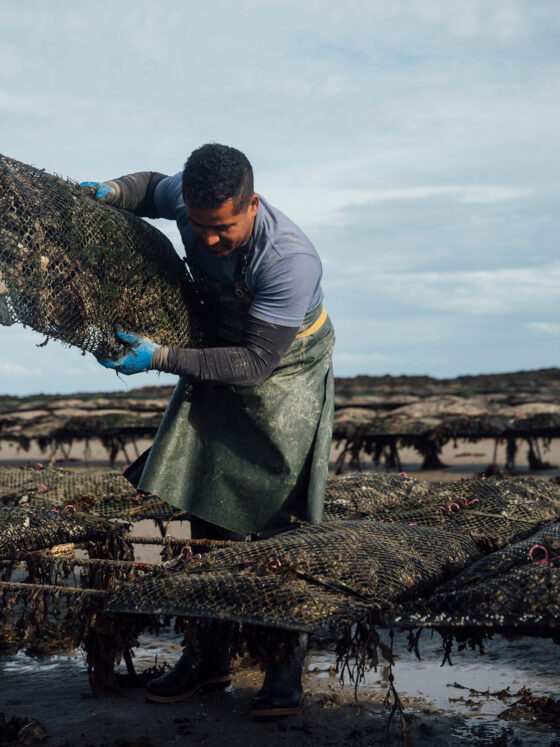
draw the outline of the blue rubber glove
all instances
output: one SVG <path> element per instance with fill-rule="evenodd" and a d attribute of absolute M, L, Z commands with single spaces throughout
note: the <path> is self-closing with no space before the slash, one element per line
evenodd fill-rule
<path fill-rule="evenodd" d="M 96 189 L 95 198 L 101 200 L 106 200 L 109 198 L 116 196 L 116 192 L 114 188 L 107 184 L 92 181 L 80 182 L 80 187 L 87 187 L 91 188 Z"/>
<path fill-rule="evenodd" d="M 114 361 L 104 361 L 97 359 L 100 364 L 106 368 L 112 369 L 124 374 L 129 375 L 149 370 L 152 357 L 155 351 L 162 346 L 148 339 L 135 334 L 116 331 L 117 337 L 124 342 L 128 343 L 131 347 L 127 353 L 120 358 Z"/>

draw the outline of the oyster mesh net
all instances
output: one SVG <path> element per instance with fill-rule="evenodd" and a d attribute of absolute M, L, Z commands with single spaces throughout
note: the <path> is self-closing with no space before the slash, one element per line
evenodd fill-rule
<path fill-rule="evenodd" d="M 450 483 L 434 484 L 399 475 L 355 473 L 331 478 L 326 485 L 325 519 L 362 516 L 374 518 L 382 522 L 411 524 L 441 528 L 447 531 L 467 534 L 474 538 L 485 552 L 494 550 L 529 534 L 540 525 L 552 522 L 560 517 L 560 486 L 553 482 L 531 478 L 499 478 L 464 480 Z"/>
<path fill-rule="evenodd" d="M 553 521 L 560 515 L 560 487 L 555 483 L 532 478 L 480 479 L 442 484 L 437 484 L 393 474 L 373 473 L 355 473 L 328 478 L 326 490 L 324 521 L 352 518 L 374 518 L 383 523 L 399 523 L 441 528 L 447 531 L 468 533 L 487 550 L 496 549 L 542 524 Z M 163 520 L 186 515 L 178 509 L 155 495 L 138 494 L 119 470 L 100 469 L 81 472 L 38 465 L 24 467 L 0 466 L 0 505 L 17 505 L 24 502 L 34 506 L 58 507 L 70 504 L 75 508 L 109 518 L 124 518 L 131 520 L 150 518 Z"/>
<path fill-rule="evenodd" d="M 70 509 L 62 510 L 19 506 L 0 508 L 0 559 L 16 559 L 27 552 L 48 548 L 61 544 L 101 540 L 114 533 L 121 533 L 123 528 L 99 517 L 79 513 Z"/>
<path fill-rule="evenodd" d="M 113 598 L 109 610 L 180 615 L 195 618 L 216 619 L 296 630 L 335 637 L 361 619 L 382 625 L 395 610 L 409 601 L 408 611 L 421 608 L 423 613 L 414 616 L 414 625 L 431 624 L 429 594 L 498 548 L 507 548 L 533 534 L 537 526 L 560 520 L 560 486 L 543 480 L 506 479 L 476 480 L 440 485 L 422 483 L 403 477 L 379 474 L 331 477 L 327 489 L 327 520 L 315 527 L 298 529 L 262 542 L 235 545 L 208 553 L 199 560 L 176 564 L 179 570 L 166 577 L 147 580 L 135 586 L 124 588 Z M 531 625 L 548 629 L 552 619 L 545 609 L 557 610 L 558 594 L 553 566 L 537 568 L 524 556 L 524 569 L 492 575 L 481 569 L 479 582 L 494 605 L 480 611 L 480 624 L 488 628 L 506 625 L 528 626 L 527 607 L 531 607 Z M 449 626 L 463 624 L 459 589 L 448 592 L 441 604 L 447 612 Z M 519 607 L 519 615 L 506 613 L 511 599 L 523 597 L 527 601 Z M 467 599 L 472 617 L 477 618 L 476 593 Z M 527 575 L 531 578 L 530 591 L 518 588 Z M 334 519 L 332 515 L 345 513 L 355 518 Z"/>
<path fill-rule="evenodd" d="M 123 350 L 115 335 L 115 326 L 146 336 L 159 343 L 177 347 L 190 347 L 199 339 L 195 308 L 184 265 L 166 237 L 151 225 L 129 213 L 99 203 L 83 188 L 40 170 L 0 155 L 0 323 L 11 324 L 18 322 L 46 335 L 93 353 L 102 358 L 114 357 Z"/>
<path fill-rule="evenodd" d="M 208 553 L 200 560 L 192 560 L 182 571 L 160 579 L 151 579 L 123 589 L 109 605 L 108 611 L 170 614 L 236 621 L 330 636 L 341 632 L 351 621 L 364 616 L 368 611 L 385 609 L 395 602 L 426 591 L 437 583 L 480 557 L 480 551 L 470 537 L 450 534 L 441 530 L 384 524 L 367 519 L 331 522 L 290 532 L 263 542 L 245 543 Z"/>
<path fill-rule="evenodd" d="M 431 596 L 416 601 L 414 605 L 404 605 L 388 619 L 385 623 L 407 627 L 474 627 L 497 626 L 507 628 L 557 630 L 560 616 L 560 523 L 555 523 L 537 531 L 525 540 L 512 544 L 477 561 L 440 588 Z"/>
<path fill-rule="evenodd" d="M 120 471 L 103 469 L 80 472 L 74 472 L 66 469 L 37 466 L 16 467 L 0 466 L 0 505 L 8 506 L 28 503 L 35 507 L 62 507 L 70 504 L 75 509 L 98 515 L 107 518 L 122 518 L 134 521 L 150 518 L 165 520 L 185 514 L 175 507 L 153 495 L 138 493 Z"/>
<path fill-rule="evenodd" d="M 303 527 L 264 541 L 232 544 L 211 550 L 198 559 L 178 539 L 174 559 L 155 576 L 122 587 L 110 603 L 110 611 L 225 621 L 291 630 L 304 630 L 321 636 L 338 637 L 354 623 L 367 619 L 378 625 L 503 628 L 557 630 L 560 606 L 557 577 L 560 560 L 560 485 L 540 479 L 497 478 L 433 484 L 398 475 L 361 473 L 328 478 L 324 523 L 311 527 Z M 107 518 L 171 518 L 178 510 L 154 496 L 136 496 L 118 470 L 73 473 L 66 469 L 0 467 L 2 557 L 12 557 L 16 552 L 101 536 L 119 527 Z M 73 509 L 89 510 L 87 515 Z"/>

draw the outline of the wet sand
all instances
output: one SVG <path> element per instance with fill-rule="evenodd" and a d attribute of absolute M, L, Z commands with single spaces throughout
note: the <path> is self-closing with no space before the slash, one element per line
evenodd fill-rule
<path fill-rule="evenodd" d="M 388 685 L 388 666 L 368 673 L 355 701 L 353 686 L 342 686 L 333 670 L 334 655 L 328 652 L 310 651 L 304 677 L 305 705 L 297 716 L 260 723 L 246 716 L 250 699 L 264 677 L 256 667 L 242 668 L 234 673 L 232 686 L 223 692 L 198 694 L 186 702 L 174 704 L 146 703 L 141 689 L 123 689 L 115 697 L 93 698 L 89 691 L 85 663 L 80 651 L 41 662 L 22 653 L 1 661 L 2 687 L 0 710 L 9 718 L 14 714 L 39 721 L 46 731 L 49 745 L 127 745 L 163 747 L 170 744 L 227 745 L 385 745 L 388 711 L 385 701 Z M 395 648 L 397 661 L 394 667 L 395 684 L 401 698 L 412 744 L 439 747 L 462 744 L 491 745 L 553 745 L 560 739 L 560 729 L 530 720 L 511 722 L 499 716 L 520 697 L 515 695 L 524 686 L 537 695 L 558 695 L 560 680 L 557 670 L 558 647 L 550 641 L 526 638 L 512 643 L 499 638 L 489 642 L 486 654 L 455 653 L 453 667 L 441 667 L 441 645 L 438 637 L 427 634 L 420 648 L 423 659 L 420 663 L 407 652 L 405 637 L 397 634 Z M 166 634 L 159 639 L 143 636 L 135 656 L 138 669 L 154 664 L 155 655 L 173 665 L 181 652 L 175 637 Z M 389 744 L 401 744 L 401 726 L 398 714 L 391 724 Z M 500 693 L 507 687 L 512 697 Z"/>
<path fill-rule="evenodd" d="M 359 688 L 356 704 L 353 685 L 342 685 L 334 670 L 334 652 L 313 650 L 309 654 L 304 678 L 305 704 L 298 716 L 261 723 L 247 717 L 249 700 L 264 677 L 257 667 L 238 662 L 231 689 L 221 693 L 198 694 L 187 702 L 175 704 L 146 704 L 142 689 L 124 689 L 112 698 L 91 698 L 84 658 L 80 650 L 41 661 L 24 654 L 0 658 L 1 681 L 0 710 L 8 720 L 14 715 L 39 721 L 46 732 L 49 745 L 126 745 L 163 747 L 172 744 L 219 745 L 379 745 L 386 744 L 388 665 L 368 673 Z M 486 644 L 486 653 L 454 650 L 452 666 L 441 667 L 442 649 L 440 636 L 424 631 L 420 640 L 421 662 L 407 651 L 405 634 L 395 634 L 395 685 L 403 703 L 411 741 L 415 745 L 560 745 L 560 727 L 530 717 L 514 722 L 499 716 L 520 698 L 516 694 L 526 686 L 536 695 L 560 697 L 559 647 L 549 640 L 529 638 L 507 641 L 498 635 Z M 411 476 L 438 482 L 474 476 L 493 462 L 494 442 L 448 444 L 440 457 L 448 467 L 434 472 L 419 471 L 421 458 L 411 450 L 401 450 L 403 469 Z M 172 666 L 180 654 L 179 638 L 167 633 L 158 638 L 144 634 L 134 662 L 138 671 L 165 660 Z M 84 460 L 83 445 L 74 444 L 70 462 L 58 462 L 59 466 L 81 469 L 108 466 L 103 449 L 93 444 L 88 458 Z M 546 477 L 560 475 L 560 445 L 555 444 L 542 456 L 556 467 L 539 473 L 529 472 L 524 448 L 520 449 L 516 466 L 521 474 Z M 20 453 L 3 445 L 0 463 L 20 464 L 43 459 L 39 451 Z M 389 744 L 401 744 L 401 726 L 398 715 L 393 718 Z M 135 534 L 158 533 L 151 521 L 136 524 Z M 174 523 L 169 534 L 188 537 L 188 523 Z M 497 462 L 503 468 L 506 454 L 498 447 Z M 364 469 L 373 468 L 365 456 Z M 388 643 L 387 631 L 381 637 Z"/>

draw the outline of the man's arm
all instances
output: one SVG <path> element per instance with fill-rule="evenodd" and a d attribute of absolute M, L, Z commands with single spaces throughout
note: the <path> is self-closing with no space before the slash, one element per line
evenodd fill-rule
<path fill-rule="evenodd" d="M 180 350 L 161 348 L 153 355 L 151 367 L 171 373 L 190 376 L 198 380 L 233 385 L 254 385 L 266 379 L 272 372 L 295 338 L 321 276 L 321 265 L 317 256 L 301 254 L 287 257 L 273 264 L 261 278 L 246 322 L 243 337 L 238 346 Z"/>
<path fill-rule="evenodd" d="M 270 375 L 288 348 L 298 332 L 298 328 L 281 327 L 249 317 L 245 329 L 244 338 L 239 346 L 208 348 L 204 349 L 177 349 L 159 345 L 150 340 L 131 333 L 116 331 L 117 336 L 128 345 L 128 351 L 119 359 L 112 361 L 99 361 L 103 366 L 128 375 L 149 370 L 163 371 L 182 376 L 187 376 L 200 381 L 210 381 L 217 384 L 247 386 L 258 384 Z"/>
<path fill-rule="evenodd" d="M 201 349 L 175 349 L 162 346 L 153 354 L 149 368 L 183 376 L 189 376 L 197 380 L 232 385 L 250 386 L 262 382 L 270 375 L 292 343 L 298 331 L 298 327 L 285 327 L 265 322 L 249 316 L 247 320 L 241 345 L 228 347 L 216 347 Z"/>
<path fill-rule="evenodd" d="M 276 263 L 272 271 L 268 271 L 265 278 L 261 278 L 251 309 L 246 321 L 243 337 L 239 345 L 198 349 L 176 349 L 161 347 L 136 335 L 129 335 L 123 340 L 132 344 L 132 351 L 115 362 L 104 362 L 106 366 L 127 374 L 153 369 L 225 385 L 251 386 L 261 382 L 271 374 L 295 338 L 311 300 L 313 291 L 320 279 L 321 267 L 317 257 L 301 256 Z M 322 300 L 320 294 L 316 300 L 319 304 Z M 252 314 L 253 308 L 258 316 Z M 270 319 L 263 319 L 266 314 Z"/>
<path fill-rule="evenodd" d="M 167 176 L 157 172 L 150 172 L 146 171 L 127 175 L 101 183 L 91 182 L 85 182 L 80 186 L 96 188 L 96 197 L 105 203 L 128 211 L 142 217 L 156 218 L 160 216 L 155 203 L 154 195 L 156 186 Z"/>

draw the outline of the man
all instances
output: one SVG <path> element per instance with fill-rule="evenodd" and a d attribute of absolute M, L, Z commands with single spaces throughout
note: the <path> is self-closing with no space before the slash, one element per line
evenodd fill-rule
<path fill-rule="evenodd" d="M 97 198 L 142 216 L 175 219 L 185 247 L 187 264 L 200 294 L 202 320 L 211 343 L 201 349 L 171 349 L 127 332 L 120 335 L 133 349 L 118 360 L 101 364 L 127 374 L 153 369 L 181 376 L 147 457 L 132 466 L 126 475 L 139 489 L 153 493 L 190 513 L 192 537 L 239 540 L 264 538 L 321 519 L 332 431 L 333 393 L 331 358 L 335 332 L 322 306 L 321 263 L 312 243 L 294 223 L 254 192 L 252 167 L 244 154 L 231 147 L 211 143 L 194 150 L 181 173 L 171 176 L 145 171 L 95 185 Z M 148 684 L 147 698 L 158 702 L 184 699 L 203 687 L 228 685 L 231 678 L 227 641 L 218 651 L 212 641 L 203 637 L 200 656 L 183 656 L 174 670 Z M 302 701 L 301 674 L 305 649 L 303 640 L 292 663 L 268 667 L 263 687 L 251 703 L 251 715 L 262 716 L 296 713 Z"/>

